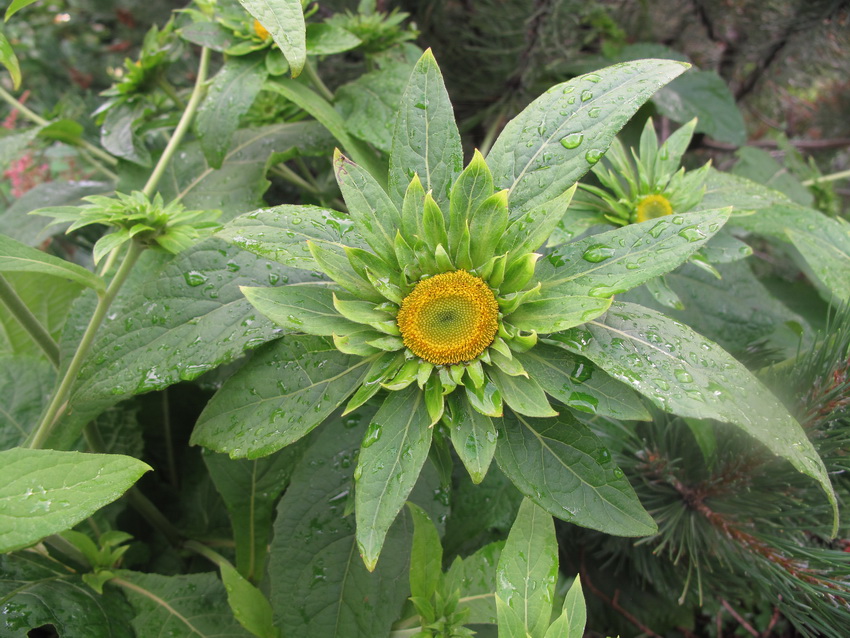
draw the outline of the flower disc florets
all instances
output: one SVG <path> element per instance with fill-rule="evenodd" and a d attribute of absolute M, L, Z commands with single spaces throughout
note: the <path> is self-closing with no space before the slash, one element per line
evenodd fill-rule
<path fill-rule="evenodd" d="M 673 214 L 673 209 L 668 199 L 663 195 L 654 194 L 644 197 L 638 203 L 636 209 L 636 222 L 641 222 Z"/>
<path fill-rule="evenodd" d="M 484 281 L 462 270 L 437 275 L 419 282 L 408 296 L 403 299 L 397 318 L 397 323 L 405 345 L 417 356 L 430 363 L 437 365 L 450 365 L 470 361 L 479 355 L 494 341 L 498 328 L 499 306 L 493 293 Z"/>

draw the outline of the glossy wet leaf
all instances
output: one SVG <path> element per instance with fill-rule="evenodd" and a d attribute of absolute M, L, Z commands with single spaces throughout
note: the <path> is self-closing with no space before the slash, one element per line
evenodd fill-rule
<path fill-rule="evenodd" d="M 448 204 L 450 187 L 462 169 L 463 155 L 460 138 L 454 116 L 454 112 L 444 85 L 442 74 L 430 49 L 424 53 L 415 66 L 399 105 L 390 156 L 389 179 L 389 191 L 397 205 L 401 205 L 408 185 L 414 174 L 418 175 L 426 192 L 430 190 L 436 202 L 442 206 Z"/>
<path fill-rule="evenodd" d="M 415 484 L 429 451 L 433 432 L 431 426 L 432 420 L 425 405 L 424 394 L 415 384 L 404 390 L 389 393 L 378 411 L 373 417 L 363 441 L 358 463 L 359 475 L 356 481 L 355 506 L 357 525 L 357 544 L 364 563 L 371 571 L 378 561 L 386 534 Z"/>
<path fill-rule="evenodd" d="M 196 638 L 250 638 L 251 634 L 236 621 L 228 604 L 224 586 L 215 573 L 202 573 L 168 576 L 135 572 L 121 571 L 112 583 L 120 588 L 136 613 L 131 623 L 137 638 L 157 638 L 170 635 Z"/>
<path fill-rule="evenodd" d="M 259 638 L 279 638 L 281 634 L 279 629 L 274 626 L 272 609 L 267 599 L 262 592 L 249 582 L 234 568 L 226 563 L 219 566 L 223 584 L 227 592 L 228 602 L 233 613 L 238 622 L 246 629 Z"/>
<path fill-rule="evenodd" d="M 526 498 L 520 508 L 499 559 L 497 569 L 497 596 L 516 612 L 530 638 L 542 638 L 549 624 L 558 570 L 558 552 L 553 521 L 551 515 Z"/>
<path fill-rule="evenodd" d="M 510 201 L 514 218 L 541 203 L 552 200 L 568 189 L 600 159 L 617 133 L 648 98 L 659 88 L 683 72 L 689 66 L 679 62 L 660 60 L 642 60 L 620 64 L 583 75 L 553 87 L 533 102 L 508 124 L 497 139 L 487 158 L 497 187 L 511 189 Z"/>
<path fill-rule="evenodd" d="M 611 453 L 600 439 L 571 415 L 564 413 L 553 419 L 536 419 L 507 412 L 499 427 L 499 442 L 495 456 L 499 466 L 521 492 L 556 517 L 581 526 L 620 536 L 644 536 L 656 532 L 655 523 L 644 509 L 623 473 L 612 460 Z"/>
<path fill-rule="evenodd" d="M 498 389 L 503 399 L 514 411 L 531 416 L 543 417 L 557 416 L 557 412 L 552 409 L 544 392 L 538 383 L 533 379 L 526 376 L 511 376 L 496 366 L 492 366 L 488 375 Z"/>
<path fill-rule="evenodd" d="M 240 4 L 267 30 L 283 53 L 292 70 L 292 76 L 296 78 L 300 74 L 306 62 L 306 29 L 302 6 L 300 0 L 239 0 Z"/>
<path fill-rule="evenodd" d="M 629 303 L 615 302 L 610 311 L 599 319 L 565 333 L 557 338 L 565 347 L 588 358 L 616 378 L 630 385 L 663 410 L 686 417 L 715 419 L 734 424 L 761 442 L 773 453 L 786 459 L 798 470 L 819 482 L 833 506 L 835 497 L 822 461 L 801 427 L 778 400 L 743 366 L 716 344 L 694 332 L 690 328 L 655 311 Z"/>
<path fill-rule="evenodd" d="M 650 420 L 650 416 L 636 393 L 627 386 L 613 378 L 588 360 L 558 347 L 543 343 L 539 343 L 526 353 L 513 353 L 532 378 L 536 380 L 546 393 L 573 409 L 592 414 L 597 414 L 623 420 Z"/>
<path fill-rule="evenodd" d="M 335 308 L 333 302 L 333 290 L 325 283 L 308 284 L 310 283 L 275 287 L 243 287 L 242 292 L 248 301 L 258 312 L 272 321 L 288 333 L 303 332 L 316 335 L 327 336 L 338 334 L 346 335 L 357 330 L 357 325 L 342 316 Z"/>
<path fill-rule="evenodd" d="M 451 422 L 447 424 L 450 429 L 453 446 L 470 475 L 474 483 L 480 483 L 486 475 L 496 449 L 497 433 L 491 419 L 474 409 L 469 402 L 458 393 L 452 393 L 448 398 L 451 414 Z"/>
<path fill-rule="evenodd" d="M 68 529 L 119 497 L 137 481 L 150 467 L 141 461 L 123 455 L 89 454 L 40 449 L 14 448 L 0 452 L 0 553 L 28 546 L 47 536 Z"/>
<path fill-rule="evenodd" d="M 58 277 L 100 291 L 105 291 L 104 281 L 95 274 L 78 265 L 48 254 L 42 251 L 30 247 L 4 235 L 0 235 L 0 272 L 36 272 Z"/>
<path fill-rule="evenodd" d="M 3 398 L 0 408 L 0 449 L 8 449 L 22 444 L 37 424 L 42 411 L 54 386 L 56 375 L 54 368 L 47 361 L 23 355 L 13 356 L 0 356 L 0 394 Z"/>
<path fill-rule="evenodd" d="M 610 305 L 612 299 L 564 294 L 560 294 L 560 288 L 549 294 L 544 294 L 542 298 L 536 298 L 520 306 L 517 310 L 506 317 L 506 321 L 520 328 L 524 331 L 534 331 L 541 334 L 559 332 L 583 323 L 604 313 Z"/>
<path fill-rule="evenodd" d="M 227 381 L 208 404 L 199 418 L 190 442 L 230 455 L 234 458 L 255 458 L 269 454 L 298 440 L 328 417 L 363 381 L 372 359 L 340 353 L 329 338 L 291 335 L 267 346 Z"/>
<path fill-rule="evenodd" d="M 28 635 L 30 631 L 46 625 L 53 625 L 60 636 L 85 636 L 89 638 L 125 638 L 133 611 L 120 593 L 114 589 L 107 587 L 103 594 L 98 594 L 82 581 L 79 575 L 70 572 L 60 563 L 37 554 L 20 552 L 0 556 L 0 616 L 3 620 L 0 633 L 5 638 L 15 638 Z"/>
<path fill-rule="evenodd" d="M 543 294 L 551 294 L 550 290 L 563 294 L 588 294 L 594 296 L 607 296 L 624 292 L 657 276 L 673 270 L 692 255 L 722 227 L 729 217 L 729 209 L 669 216 L 623 227 L 602 233 L 559 247 L 540 262 L 535 276 L 543 282 Z"/>

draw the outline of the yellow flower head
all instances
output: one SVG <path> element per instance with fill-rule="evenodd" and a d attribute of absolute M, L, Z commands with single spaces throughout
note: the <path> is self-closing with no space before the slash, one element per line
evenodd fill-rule
<path fill-rule="evenodd" d="M 637 206 L 637 222 L 641 222 L 665 216 L 672 214 L 673 210 L 669 200 L 663 195 L 656 194 L 647 196 L 640 200 Z"/>
<path fill-rule="evenodd" d="M 254 20 L 253 28 L 256 35 L 263 40 L 266 40 L 270 35 L 269 31 L 257 20 Z"/>

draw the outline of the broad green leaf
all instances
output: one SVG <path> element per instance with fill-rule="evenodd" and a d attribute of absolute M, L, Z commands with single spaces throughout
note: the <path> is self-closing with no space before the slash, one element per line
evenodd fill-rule
<path fill-rule="evenodd" d="M 789 229 L 787 233 L 791 241 L 806 261 L 812 274 L 821 282 L 832 295 L 844 302 L 850 301 L 850 224 L 839 218 L 825 218 L 822 227 L 813 232 Z"/>
<path fill-rule="evenodd" d="M 84 636 L 88 638 L 124 638 L 127 634 L 127 627 L 134 613 L 121 593 L 112 588 L 106 588 L 102 594 L 98 594 L 82 581 L 79 575 L 71 572 L 62 564 L 54 559 L 30 552 L 0 555 L 0 613 L 3 619 L 0 634 L 3 638 L 17 638 L 36 634 L 32 631 L 51 624 L 59 636 Z"/>
<path fill-rule="evenodd" d="M 362 383 L 373 357 L 364 358 L 339 352 L 329 338 L 291 335 L 265 348 L 229 379 L 207 405 L 199 418 L 190 442 L 221 452 L 226 452 L 233 458 L 255 458 L 269 454 L 298 440 L 323 421 Z"/>
<path fill-rule="evenodd" d="M 484 202 L 494 193 L 493 180 L 489 168 L 480 152 L 476 148 L 472 159 L 453 184 L 451 188 L 449 207 L 449 220 L 448 239 L 452 257 L 456 255 L 459 242 L 466 226 L 471 223 L 473 215 Z M 507 213 L 507 197 L 505 196 L 502 203 Z M 500 238 L 497 233 L 496 242 Z"/>
<path fill-rule="evenodd" d="M 449 425 L 453 446 L 470 475 L 474 483 L 481 483 L 486 475 L 496 449 L 497 433 L 491 419 L 474 409 L 469 402 L 458 393 L 453 393 L 447 398 L 451 409 L 451 421 Z"/>
<path fill-rule="evenodd" d="M 295 465 L 303 451 L 302 446 L 289 446 L 271 455 L 258 459 L 230 459 L 226 455 L 209 453 L 203 456 L 211 478 L 227 507 L 233 530 L 233 538 L 236 545 L 236 562 L 240 573 L 253 581 L 260 580 L 263 571 L 273 518 L 274 509 L 280 496 L 288 484 Z"/>
<path fill-rule="evenodd" d="M 588 237 L 573 243 L 560 246 L 540 262 L 536 275 L 543 283 L 544 294 L 556 289 L 561 294 L 584 294 L 592 296 L 607 297 L 624 292 L 657 276 L 673 270 L 692 255 L 722 227 L 729 217 L 729 209 L 670 216 L 627 226 Z"/>
<path fill-rule="evenodd" d="M 516 376 L 510 375 L 493 365 L 488 371 L 488 375 L 498 389 L 505 402 L 516 412 L 530 416 L 543 417 L 555 416 L 559 414 L 551 408 L 544 392 L 536 381 L 526 376 Z"/>
<path fill-rule="evenodd" d="M 392 137 L 397 110 L 412 70 L 412 64 L 393 61 L 385 64 L 379 69 L 365 74 L 338 88 L 335 94 L 334 106 L 341 115 L 348 131 L 353 135 L 371 144 L 387 154 L 392 147 Z"/>
<path fill-rule="evenodd" d="M 532 419 L 507 412 L 500 424 L 496 459 L 501 469 L 521 492 L 556 517 L 581 526 L 620 536 L 644 536 L 654 533 L 657 529 L 652 519 L 644 509 L 623 473 L 612 460 L 610 452 L 598 437 L 568 413 L 563 413 L 555 419 Z"/>
<path fill-rule="evenodd" d="M 119 497 L 137 481 L 139 477 L 152 468 L 139 460 L 121 455 L 89 454 L 41 449 L 14 448 L 0 453 L 0 553 L 26 547 L 49 535 L 68 529 Z"/>
<path fill-rule="evenodd" d="M 238 622 L 246 629 L 259 638 L 279 638 L 281 634 L 279 629 L 274 626 L 273 619 L 273 612 L 267 599 L 262 592 L 249 582 L 234 568 L 227 564 L 219 564 L 223 584 L 227 593 L 228 602 L 233 613 Z"/>
<path fill-rule="evenodd" d="M 210 167 L 220 168 L 240 119 L 249 109 L 262 88 L 267 76 L 263 55 L 253 56 L 234 56 L 227 58 L 224 65 L 212 80 L 206 95 L 197 113 L 195 125 L 201 147 Z"/>
<path fill-rule="evenodd" d="M 505 541 L 498 541 L 479 548 L 475 553 L 463 558 L 456 557 L 446 575 L 444 589 L 446 593 L 459 590 L 458 611 L 469 609 L 465 624 L 493 624 L 497 622 L 495 601 L 496 581 L 496 567 Z M 515 512 L 510 512 L 511 518 Z"/>
<path fill-rule="evenodd" d="M 382 185 L 386 183 L 386 168 L 376 157 L 374 152 L 364 143 L 349 134 L 342 118 L 327 101 L 304 84 L 284 78 L 279 78 L 274 82 L 270 82 L 265 85 L 266 90 L 274 91 L 279 93 L 306 111 L 322 125 L 339 143 L 355 163 L 367 170 L 370 175 Z"/>
<path fill-rule="evenodd" d="M 568 189 L 601 158 L 618 131 L 656 90 L 683 72 L 690 65 L 672 61 L 650 59 L 624 63 L 583 75 L 551 88 L 527 107 L 505 127 L 488 155 L 488 161 L 497 187 L 511 189 L 510 200 L 514 219 L 537 205 L 554 199 Z"/>
<path fill-rule="evenodd" d="M 389 166 L 389 191 L 398 205 L 402 203 L 406 189 L 414 174 L 418 174 L 426 192 L 431 191 L 436 202 L 443 208 L 448 209 L 449 191 L 453 182 L 462 169 L 463 155 L 460 137 L 455 121 L 453 109 L 444 85 L 442 74 L 429 48 L 416 64 L 398 108 Z"/>
<path fill-rule="evenodd" d="M 565 350 L 545 343 L 539 343 L 526 353 L 514 353 L 514 357 L 518 359 L 530 376 L 536 380 L 546 393 L 573 409 L 623 420 L 650 420 L 650 416 L 638 397 L 629 387 L 611 377 L 588 360 Z"/>
<path fill-rule="evenodd" d="M 228 605 L 225 587 L 214 573 L 202 573 L 168 576 L 122 571 L 109 583 L 119 586 L 136 613 L 131 623 L 137 638 L 158 638 L 162 636 L 183 636 L 194 638 L 250 638 L 250 634 L 236 621 Z"/>
<path fill-rule="evenodd" d="M 534 331 L 540 334 L 546 334 L 562 331 L 580 324 L 597 317 L 605 312 L 611 304 L 612 298 L 604 298 L 562 294 L 559 287 L 556 294 L 554 290 L 549 294 L 544 294 L 543 298 L 536 298 L 519 306 L 517 310 L 505 317 L 508 322 L 526 332 Z"/>
<path fill-rule="evenodd" d="M 550 626 L 546 633 L 544 638 L 583 638 L 586 622 L 586 609 L 579 576 L 577 575 L 566 596 L 561 614 Z"/>
<path fill-rule="evenodd" d="M 404 601 L 409 592 L 407 584 L 411 529 L 409 517 L 403 514 L 390 530 L 384 544 L 381 560 L 372 574 L 367 571 L 357 552 L 354 517 L 347 512 L 353 499 L 354 484 L 352 474 L 357 461 L 357 453 L 369 415 L 357 411 L 344 418 L 331 421 L 321 428 L 293 474 L 291 483 L 278 507 L 270 553 L 269 576 L 273 609 L 287 636 L 315 636 L 325 638 L 371 638 L 388 635 L 392 623 L 399 618 Z M 366 599 L 369 606 L 368 614 L 363 612 Z"/>
<path fill-rule="evenodd" d="M 151 163 L 151 153 L 140 133 L 141 125 L 145 120 L 149 107 L 141 101 L 119 103 L 107 112 L 100 130 L 100 141 L 103 148 L 113 155 L 138 165 L 149 174 Z"/>
<path fill-rule="evenodd" d="M 738 159 L 731 172 L 736 175 L 750 180 L 764 186 L 781 192 L 796 203 L 805 206 L 812 206 L 814 199 L 811 191 L 801 184 L 799 180 L 783 165 L 778 162 L 770 153 L 765 150 L 750 146 L 743 146 L 735 152 Z"/>
<path fill-rule="evenodd" d="M 778 400 L 742 365 L 718 346 L 680 323 L 649 309 L 629 303 L 615 302 L 607 315 L 555 338 L 566 347 L 588 358 L 616 378 L 630 385 L 661 409 L 685 417 L 710 418 L 734 424 L 761 442 L 773 453 L 786 459 L 798 470 L 819 482 L 835 509 L 835 497 L 823 463 L 801 427 Z"/>
<path fill-rule="evenodd" d="M 11 77 L 14 90 L 18 90 L 21 83 L 21 74 L 19 62 L 10 44 L 3 31 L 0 31 L 0 62 L 8 71 Z M 7 19 L 8 17 L 8 9 L 7 11 Z"/>
<path fill-rule="evenodd" d="M 344 335 L 358 330 L 357 325 L 341 316 L 333 304 L 333 290 L 325 283 L 306 283 L 275 287 L 243 287 L 242 291 L 246 298 L 255 309 L 278 325 L 290 332 L 301 332 L 323 336 L 338 334 Z"/>
<path fill-rule="evenodd" d="M 522 256 L 539 248 L 545 244 L 562 219 L 567 210 L 575 192 L 577 185 L 573 186 L 551 200 L 542 202 L 527 210 L 523 216 L 515 218 L 504 234 L 500 241 L 497 253 L 509 253 L 509 262 L 518 256 Z"/>
<path fill-rule="evenodd" d="M 0 404 L 0 449 L 6 449 L 23 444 L 37 423 L 54 387 L 56 375 L 54 368 L 45 360 L 23 355 L 15 356 L 0 356 L 0 394 L 3 398 Z"/>
<path fill-rule="evenodd" d="M 427 600 L 431 599 L 439 584 L 442 574 L 442 548 L 438 531 L 425 511 L 416 504 L 407 502 L 413 521 L 413 536 L 409 576 L 410 580 L 411 596 Z"/>
<path fill-rule="evenodd" d="M 105 285 L 103 280 L 95 274 L 78 265 L 29 247 L 4 235 L 0 235 L 0 272 L 37 272 L 62 278 L 101 291 L 105 291 Z"/>
<path fill-rule="evenodd" d="M 530 634 L 527 632 L 519 613 L 509 606 L 500 596 L 496 595 L 495 599 L 498 622 L 498 638 L 529 638 Z"/>
<path fill-rule="evenodd" d="M 301 0 L 239 0 L 240 4 L 258 21 L 266 28 L 284 55 L 292 70 L 292 76 L 297 78 L 306 63 L 306 29 Z"/>
<path fill-rule="evenodd" d="M 553 520 L 549 514 L 526 498 L 521 505 L 518 513 L 499 558 L 497 569 L 497 596 L 516 612 L 531 638 L 542 638 L 549 624 L 558 570 L 558 551 Z"/>
<path fill-rule="evenodd" d="M 423 392 L 414 384 L 403 390 L 389 393 L 381 407 L 372 419 L 362 445 L 356 474 L 355 507 L 357 526 L 357 545 L 367 569 L 374 570 L 388 531 L 415 484 L 429 451 L 433 432 L 430 426 L 432 421 L 426 408 Z"/>
<path fill-rule="evenodd" d="M 6 10 L 4 20 L 8 21 L 10 17 L 16 13 L 20 10 L 33 3 L 37 0 L 12 0 Z"/>
<path fill-rule="evenodd" d="M 307 244 L 308 240 L 326 248 L 365 247 L 365 243 L 354 228 L 350 217 L 330 209 L 299 205 L 282 205 L 270 208 L 265 208 L 241 215 L 224 225 L 217 236 L 243 249 L 293 268 L 310 270 L 318 268 Z"/>
<path fill-rule="evenodd" d="M 701 248 L 699 252 L 708 261 L 714 265 L 733 262 L 742 260 L 752 255 L 753 251 L 749 245 L 733 236 L 729 231 L 727 227 L 724 227 Z"/>
<path fill-rule="evenodd" d="M 380 256 L 389 263 L 395 263 L 394 241 L 397 232 L 401 227 L 401 215 L 382 186 L 363 168 L 352 162 L 336 150 L 334 157 L 334 166 L 336 178 L 350 214 L 363 238 L 375 251 Z"/>

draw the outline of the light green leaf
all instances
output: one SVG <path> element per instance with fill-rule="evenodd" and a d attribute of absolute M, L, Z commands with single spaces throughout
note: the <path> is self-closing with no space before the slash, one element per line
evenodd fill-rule
<path fill-rule="evenodd" d="M 355 48 L 363 42 L 349 30 L 326 23 L 311 23 L 306 25 L 306 45 L 310 55 L 319 56 L 338 54 Z"/>
<path fill-rule="evenodd" d="M 240 4 L 257 20 L 266 28 L 284 55 L 292 70 L 292 76 L 297 78 L 306 63 L 306 27 L 302 7 L 300 0 L 239 0 Z"/>
<path fill-rule="evenodd" d="M 498 594 L 495 599 L 498 622 L 498 638 L 529 638 L 529 635 L 519 614 L 506 603 Z"/>
<path fill-rule="evenodd" d="M 398 205 L 402 203 L 406 189 L 414 174 L 418 174 L 426 192 L 430 190 L 437 203 L 443 208 L 448 209 L 450 187 L 462 169 L 463 155 L 459 133 L 455 121 L 453 109 L 446 91 L 441 72 L 429 48 L 417 62 L 399 106 L 390 156 L 389 181 L 389 191 Z"/>
<path fill-rule="evenodd" d="M 263 55 L 255 56 L 235 56 L 227 58 L 224 65 L 212 80 L 206 95 L 197 113 L 195 125 L 203 153 L 212 168 L 220 168 L 240 119 L 249 109 L 262 88 L 267 76 Z"/>
<path fill-rule="evenodd" d="M 21 83 L 21 73 L 18 60 L 10 44 L 3 31 L 0 31 L 0 62 L 10 73 L 14 90 L 18 90 Z"/>
<path fill-rule="evenodd" d="M 361 384 L 374 357 L 362 357 L 340 353 L 328 338 L 292 335 L 269 345 L 229 379 L 207 405 L 198 420 L 191 441 L 219 452 L 227 452 L 233 458 L 255 458 L 269 454 L 298 440 L 323 421 Z"/>
<path fill-rule="evenodd" d="M 373 418 L 364 439 L 359 458 L 355 494 L 358 548 L 368 570 L 374 570 L 388 530 L 415 484 L 429 451 L 433 432 L 430 426 L 432 421 L 425 406 L 424 393 L 414 384 L 403 391 L 390 392 Z"/>
<path fill-rule="evenodd" d="M 850 301 L 850 224 L 839 218 L 834 219 L 824 218 L 823 225 L 814 232 L 790 229 L 786 231 L 791 241 L 809 265 L 811 272 L 831 294 L 844 302 Z"/>
<path fill-rule="evenodd" d="M 516 412 L 530 416 L 543 417 L 555 416 L 559 414 L 551 408 L 544 392 L 537 382 L 526 376 L 512 376 L 503 371 L 496 366 L 491 366 L 488 371 L 488 375 L 498 389 L 503 400 Z"/>
<path fill-rule="evenodd" d="M 583 75 L 553 87 L 533 102 L 505 127 L 488 155 L 488 164 L 493 172 L 496 187 L 509 189 L 513 218 L 518 217 L 535 206 L 554 199 L 568 189 L 600 159 L 619 130 L 657 89 L 685 71 L 687 64 L 671 61 L 650 59 L 624 63 Z"/>
<path fill-rule="evenodd" d="M 563 610 L 567 617 L 569 622 L 569 634 L 564 638 L 582 638 L 585 630 L 587 616 L 586 607 L 580 577 L 577 575 L 565 598 Z"/>
<path fill-rule="evenodd" d="M 554 525 L 550 515 L 526 498 L 522 503 L 499 559 L 497 570 L 497 597 L 506 603 L 519 617 L 531 638 L 542 638 L 549 624 L 558 570 L 558 553 Z"/>
<path fill-rule="evenodd" d="M 307 283 L 276 287 L 253 288 L 243 287 L 242 292 L 254 308 L 277 324 L 292 332 L 303 332 L 320 336 L 343 335 L 358 330 L 357 325 L 341 316 L 333 305 L 333 291 L 327 284 L 311 284 Z"/>
<path fill-rule="evenodd" d="M 442 575 L 442 558 L 443 552 L 438 531 L 426 512 L 416 504 L 408 502 L 407 506 L 412 516 L 414 526 L 410 569 L 409 573 L 411 596 L 430 600 L 437 589 Z"/>
<path fill-rule="evenodd" d="M 476 148 L 472 159 L 451 187 L 449 211 L 449 221 L 448 237 L 451 256 L 456 256 L 459 243 L 464 230 L 471 222 L 473 214 L 494 192 L 493 181 L 490 170 L 480 152 Z M 507 208 L 507 199 L 506 195 L 501 203 Z"/>
<path fill-rule="evenodd" d="M 521 492 L 556 517 L 581 526 L 620 536 L 644 536 L 654 533 L 657 529 L 652 519 L 643 508 L 628 481 L 612 460 L 610 452 L 598 437 L 568 413 L 563 413 L 555 419 L 532 419 L 507 412 L 500 425 L 496 459 L 501 469 Z"/>
<path fill-rule="evenodd" d="M 507 196 L 507 191 L 499 191 L 483 200 L 478 207 L 473 210 L 468 221 L 470 236 L 470 255 L 474 268 L 485 264 L 497 254 L 496 250 L 507 227 L 509 215 Z"/>
<path fill-rule="evenodd" d="M 99 291 L 105 291 L 105 285 L 102 279 L 93 273 L 80 266 L 30 247 L 4 235 L 0 235 L 0 272 L 37 272 L 63 278 Z"/>
<path fill-rule="evenodd" d="M 735 152 L 738 159 L 731 172 L 736 175 L 750 180 L 764 186 L 781 192 L 798 204 L 805 206 L 812 206 L 814 199 L 812 192 L 803 185 L 787 167 L 779 163 L 768 151 L 752 146 L 743 146 Z"/>
<path fill-rule="evenodd" d="M 46 360 L 23 355 L 16 356 L 0 356 L 0 394 L 3 398 L 0 408 L 0 449 L 6 449 L 23 444 L 36 425 L 54 386 L 56 374 L 52 365 Z"/>
<path fill-rule="evenodd" d="M 319 268 L 310 251 L 307 241 L 311 241 L 325 248 L 341 250 L 342 246 L 365 248 L 365 243 L 356 230 L 350 217 L 330 209 L 304 205 L 282 205 L 260 209 L 239 216 L 228 223 L 215 235 L 243 249 L 293 268 L 311 270 Z"/>
<path fill-rule="evenodd" d="M 562 219 L 567 210 L 576 190 L 577 183 L 564 192 L 551 200 L 542 202 L 529 209 L 523 216 L 514 219 L 500 240 L 497 254 L 509 252 L 509 263 L 517 257 L 533 251 L 545 244 Z"/>
<path fill-rule="evenodd" d="M 496 449 L 497 433 L 491 419 L 474 409 L 470 403 L 457 392 L 449 395 L 448 400 L 451 411 L 451 420 L 449 424 L 453 446 L 470 475 L 473 482 L 477 484 L 482 482 L 486 475 Z"/>
<path fill-rule="evenodd" d="M 623 420 L 650 420 L 650 416 L 638 397 L 629 387 L 611 377 L 588 360 L 565 350 L 545 343 L 539 343 L 526 353 L 514 353 L 514 357 L 518 359 L 531 377 L 537 381 L 545 392 L 573 409 Z"/>
<path fill-rule="evenodd" d="M 684 417 L 711 418 L 734 424 L 767 446 L 773 453 L 786 459 L 798 470 L 819 482 L 834 508 L 835 497 L 822 461 L 801 427 L 774 396 L 742 365 L 718 346 L 680 323 L 649 309 L 629 303 L 615 302 L 607 315 L 555 338 L 566 347 L 588 358 L 616 378 L 630 385 L 661 409 Z"/>
<path fill-rule="evenodd" d="M 37 0 L 12 0 L 12 1 L 7 8 L 4 20 L 8 21 L 10 17 L 16 13 L 20 10 L 33 3 Z"/>
<path fill-rule="evenodd" d="M 0 453 L 0 554 L 28 546 L 47 536 L 70 528 L 102 507 L 118 498 L 138 480 L 140 476 L 152 468 L 137 459 L 120 455 L 88 454 L 42 449 L 13 448 Z"/>
<path fill-rule="evenodd" d="M 544 298 L 536 298 L 519 306 L 517 310 L 507 316 L 507 321 L 524 331 L 535 331 L 542 335 L 565 330 L 595 318 L 604 313 L 611 304 L 612 298 L 604 298 L 559 294 L 552 290 L 552 294 L 544 294 Z"/>
<path fill-rule="evenodd" d="M 219 566 L 223 584 L 227 593 L 228 602 L 233 613 L 238 622 L 246 629 L 259 638 L 279 638 L 280 630 L 275 627 L 273 621 L 273 612 L 268 601 L 261 591 L 249 582 L 234 568 L 222 562 Z"/>
<path fill-rule="evenodd" d="M 674 269 L 686 260 L 717 232 L 729 218 L 729 208 L 665 217 L 627 226 L 588 237 L 573 243 L 560 246 L 540 262 L 536 275 L 543 283 L 544 294 L 555 289 L 562 294 L 585 294 L 605 297 L 624 292 L 653 278 Z"/>

